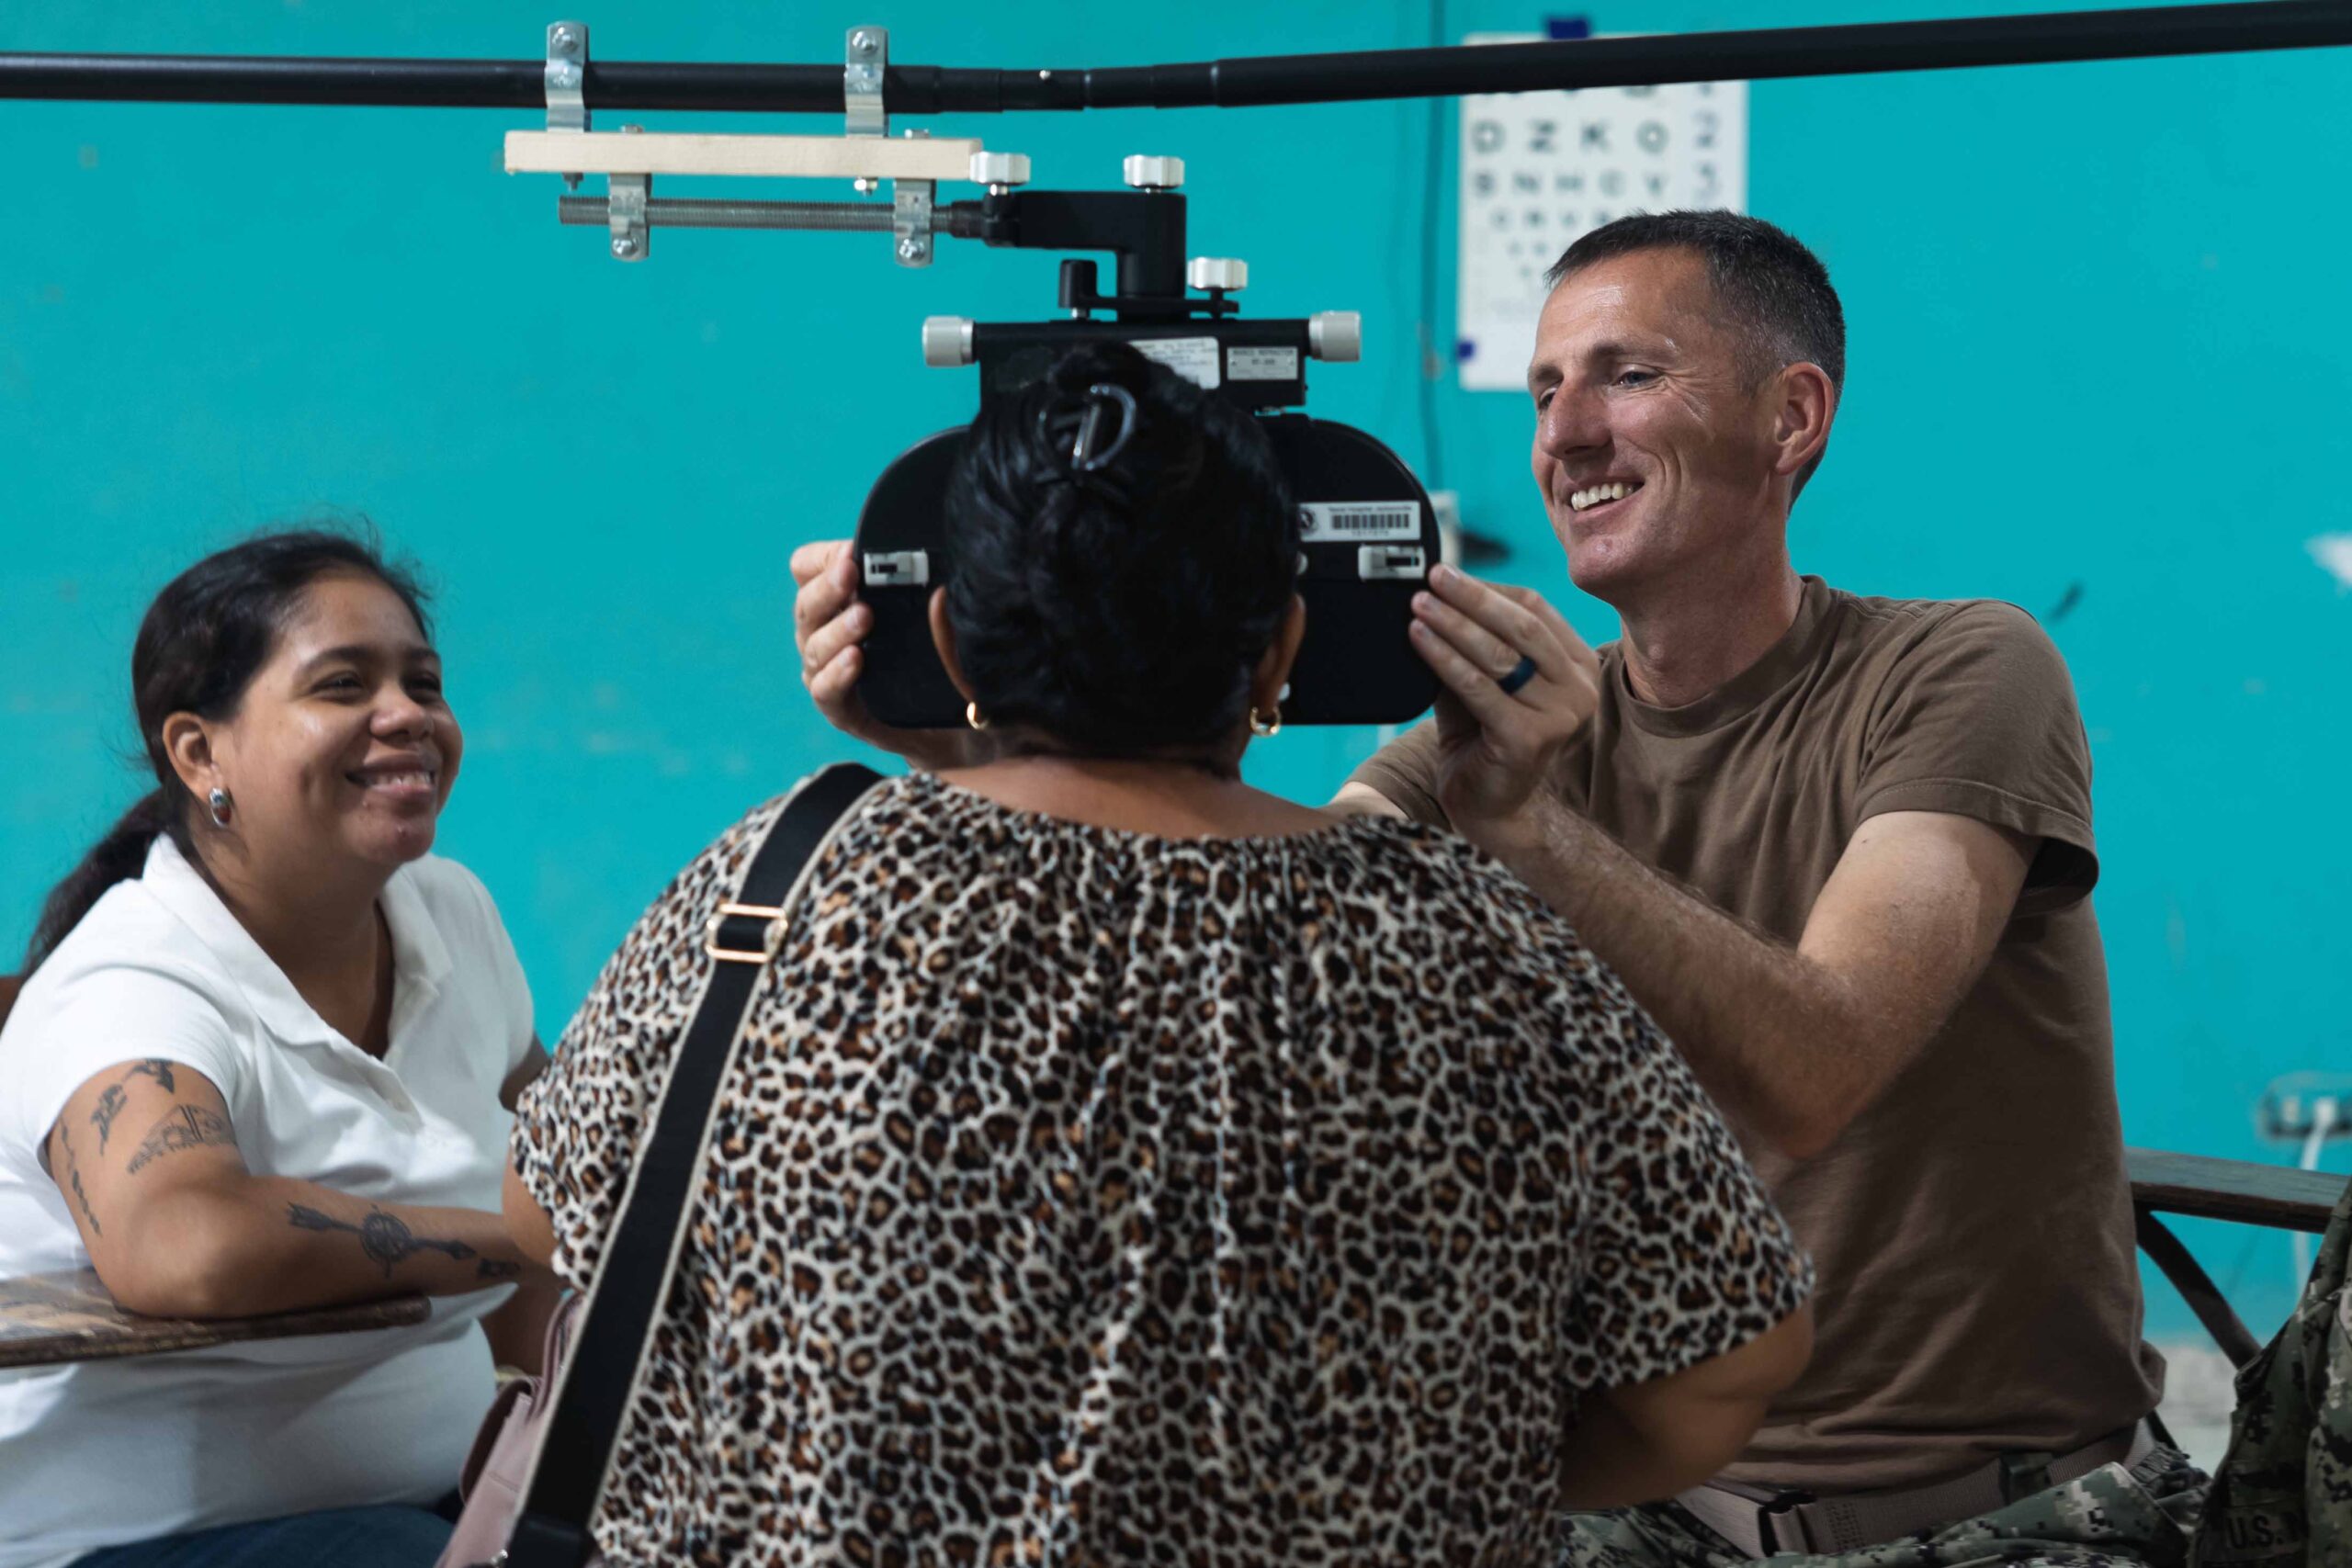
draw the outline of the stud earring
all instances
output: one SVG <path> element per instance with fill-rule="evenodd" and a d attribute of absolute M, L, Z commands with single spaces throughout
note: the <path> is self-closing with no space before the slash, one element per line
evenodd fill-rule
<path fill-rule="evenodd" d="M 989 720 L 982 713 L 976 699 L 967 703 L 967 721 L 969 728 L 975 731 L 985 730 L 989 728 Z"/>
<path fill-rule="evenodd" d="M 1253 705 L 1250 711 L 1249 723 L 1252 734 L 1261 738 L 1272 738 L 1281 731 L 1283 721 L 1278 705 L 1273 708 L 1270 716 L 1265 716 Z"/>
<path fill-rule="evenodd" d="M 231 795 L 223 789 L 217 786 L 209 791 L 207 800 L 210 818 L 215 827 L 225 829 L 230 826 L 232 805 Z"/>

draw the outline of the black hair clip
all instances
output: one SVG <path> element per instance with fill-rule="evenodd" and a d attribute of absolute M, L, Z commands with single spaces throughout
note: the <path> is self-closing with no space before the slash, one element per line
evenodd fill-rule
<path fill-rule="evenodd" d="M 1104 382 L 1089 385 L 1081 400 L 1057 399 L 1039 411 L 1036 432 L 1041 445 L 1057 464 L 1067 462 L 1067 468 L 1057 476 L 1101 491 L 1124 502 L 1125 493 L 1106 479 L 1094 478 L 1118 457 L 1131 440 L 1138 422 L 1138 408 L 1132 392 L 1115 384 Z M 1106 442 L 1102 432 L 1106 417 L 1115 412 L 1119 423 Z"/>

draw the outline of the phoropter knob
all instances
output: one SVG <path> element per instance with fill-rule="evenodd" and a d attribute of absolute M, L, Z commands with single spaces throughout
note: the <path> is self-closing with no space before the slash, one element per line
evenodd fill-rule
<path fill-rule="evenodd" d="M 993 186 L 1010 186 L 1028 184 L 1031 176 L 1030 160 L 1027 154 L 979 152 L 970 155 L 968 173 L 972 183 Z"/>
<path fill-rule="evenodd" d="M 971 364 L 974 358 L 973 340 L 974 323 L 971 319 L 950 316 L 932 316 L 923 320 L 922 333 L 923 358 L 926 365 L 934 367 L 955 367 Z"/>
<path fill-rule="evenodd" d="M 1173 190 L 1182 187 L 1184 173 L 1182 160 L 1177 156 L 1128 155 L 1124 161 L 1123 171 L 1125 183 L 1131 187 L 1154 190 Z"/>
<path fill-rule="evenodd" d="M 1326 311 L 1317 313 L 1308 319 L 1309 353 L 1313 357 L 1329 362 L 1355 362 L 1360 360 L 1362 344 L 1361 314 L 1355 311 Z"/>
<path fill-rule="evenodd" d="M 1247 286 L 1248 267 L 1245 260 L 1202 256 L 1192 258 L 1188 265 L 1187 279 L 1190 288 L 1204 290 L 1216 289 L 1229 292 L 1241 290 Z"/>

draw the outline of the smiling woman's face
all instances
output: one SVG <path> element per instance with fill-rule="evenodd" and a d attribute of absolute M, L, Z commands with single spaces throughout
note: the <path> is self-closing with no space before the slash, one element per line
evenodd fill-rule
<path fill-rule="evenodd" d="M 427 852 L 459 766 L 463 737 L 444 696 L 440 660 L 400 596 L 370 577 L 337 573 L 308 586 L 230 719 L 209 727 L 211 757 L 233 803 L 232 827 L 256 862 L 287 866 L 371 866 L 388 872 Z"/>

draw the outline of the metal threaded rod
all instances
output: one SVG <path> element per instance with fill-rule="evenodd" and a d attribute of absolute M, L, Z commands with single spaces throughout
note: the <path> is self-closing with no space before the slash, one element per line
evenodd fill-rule
<path fill-rule="evenodd" d="M 889 232 L 893 227 L 893 209 L 883 204 L 729 200 L 651 197 L 646 201 L 646 221 L 653 227 Z M 605 227 L 608 221 L 608 201 L 604 197 L 560 197 L 560 220 L 563 224 Z"/>
<path fill-rule="evenodd" d="M 849 232 L 891 232 L 894 227 L 894 209 L 886 204 L 650 197 L 646 201 L 646 222 L 651 227 L 754 230 L 786 230 Z M 953 203 L 933 208 L 933 231 L 960 238 L 978 237 L 980 213 L 977 203 Z M 567 196 L 559 197 L 560 222 L 569 225 L 605 227 L 609 223 L 608 199 L 605 197 Z"/>
<path fill-rule="evenodd" d="M 1594 39 L 1577 41 L 1260 57 L 1130 67 L 1021 70 L 889 65 L 883 90 L 891 115 L 1339 102 L 1729 79 L 1770 79 L 2352 45 L 2352 6 L 2340 0 L 2243 0 L 2232 3 L 1886 23 Z M 539 107 L 545 104 L 544 62 L 0 53 L 0 98 Z M 583 70 L 583 93 L 589 108 L 843 113 L 842 65 L 590 62 Z"/>

